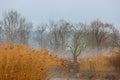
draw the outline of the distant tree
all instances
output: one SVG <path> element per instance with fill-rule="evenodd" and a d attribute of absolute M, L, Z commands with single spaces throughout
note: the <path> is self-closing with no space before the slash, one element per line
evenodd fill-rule
<path fill-rule="evenodd" d="M 78 27 L 74 27 L 71 35 L 71 39 L 69 43 L 70 50 L 73 56 L 74 62 L 76 63 L 77 62 L 77 58 L 82 52 L 83 51 L 84 51 L 87 45 L 86 34 L 85 35 L 86 31 L 85 33 L 85 27 L 84 29 L 82 24 L 81 23 Z"/>
<path fill-rule="evenodd" d="M 38 26 L 37 25 L 36 32 L 36 39 L 39 45 L 39 47 L 43 48 L 44 46 L 44 36 L 45 38 L 44 33 L 46 30 L 47 25 L 46 24 L 42 24 Z"/>
<path fill-rule="evenodd" d="M 60 49 L 65 50 L 66 48 L 69 35 L 70 32 L 73 25 L 70 23 L 63 20 L 61 20 L 58 24 L 59 27 L 57 31 L 58 31 L 58 36 L 59 42 L 60 46 L 59 44 Z"/>
<path fill-rule="evenodd" d="M 27 44 L 28 40 L 27 37 L 28 39 L 27 34 L 27 30 L 29 26 L 32 26 L 30 25 L 26 22 L 26 21 L 24 17 L 20 17 L 22 16 L 16 11 L 12 11 L 14 10 L 4 13 L 2 23 L 4 25 L 2 25 L 6 36 L 8 41 L 9 41 L 14 44 L 19 43 Z"/>
<path fill-rule="evenodd" d="M 1 38 L 2 32 L 2 22 L 0 20 L 0 40 L 2 40 L 2 36 Z"/>
<path fill-rule="evenodd" d="M 60 49 L 65 50 L 65 49 L 67 45 L 67 41 L 71 26 L 73 25 L 71 24 L 70 23 L 63 20 L 61 20 L 57 23 L 53 23 L 55 22 L 50 23 L 50 29 L 51 27 L 49 34 L 48 33 L 49 37 L 49 42 L 52 47 L 53 45 L 53 49 L 55 50 Z"/>
<path fill-rule="evenodd" d="M 29 34 L 32 28 L 32 23 L 27 23 L 26 21 L 26 24 L 24 20 L 23 23 L 21 21 L 21 24 L 24 24 L 22 25 L 18 28 L 18 31 L 17 36 L 18 34 L 17 40 L 18 42 L 16 43 L 20 43 L 28 45 L 29 43 L 29 39 L 30 35 Z"/>
<path fill-rule="evenodd" d="M 113 28 L 114 32 L 112 33 L 111 34 L 112 40 L 111 38 L 112 43 L 111 46 L 114 47 L 120 47 L 120 35 L 119 30 L 117 30 L 114 26 Z"/>
<path fill-rule="evenodd" d="M 111 42 L 111 39 L 113 39 L 111 35 L 113 32 L 114 34 L 114 28 L 112 24 L 104 23 L 98 20 L 95 21 L 90 24 L 89 36 L 90 34 L 89 39 L 91 40 L 88 40 L 92 42 L 92 46 L 93 44 L 95 46 L 99 49 L 107 44 L 108 43 L 109 44 L 111 44 L 107 42 Z"/>

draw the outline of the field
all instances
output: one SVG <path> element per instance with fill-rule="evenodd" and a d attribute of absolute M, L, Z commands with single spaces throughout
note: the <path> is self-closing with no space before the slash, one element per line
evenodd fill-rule
<path fill-rule="evenodd" d="M 56 56 L 54 53 L 50 52 L 46 49 L 36 50 L 30 47 L 23 45 L 17 45 L 13 46 L 12 44 L 8 43 L 4 44 L 6 45 L 1 45 L 0 48 L 0 80 L 55 80 L 55 78 L 59 78 L 61 80 L 70 80 L 73 78 L 79 80 L 87 80 L 92 79 L 97 80 L 95 79 L 104 80 L 119 80 L 120 74 L 119 75 L 120 69 L 120 60 L 119 55 L 120 50 L 119 48 L 115 48 L 110 51 L 110 55 L 97 55 L 89 58 L 87 57 L 81 58 L 80 56 L 77 63 L 72 62 L 71 59 L 61 58 Z"/>

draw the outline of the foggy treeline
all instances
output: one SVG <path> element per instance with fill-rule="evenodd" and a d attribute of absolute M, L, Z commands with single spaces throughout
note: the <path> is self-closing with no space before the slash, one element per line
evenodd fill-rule
<path fill-rule="evenodd" d="M 63 53 L 68 52 L 72 54 L 74 58 L 75 62 L 77 60 L 77 56 L 78 56 L 86 49 L 95 49 L 100 50 L 104 48 L 105 49 L 113 47 L 120 47 L 120 36 L 119 32 L 113 24 L 103 22 L 99 20 L 92 21 L 90 24 L 82 23 L 75 23 L 69 22 L 65 20 L 53 21 L 49 21 L 49 23 L 40 24 L 36 26 L 33 26 L 33 23 L 27 21 L 21 14 L 16 11 L 10 10 L 12 11 L 6 12 L 2 15 L 2 19 L 0 21 L 0 41 L 1 39 L 3 43 L 7 41 L 8 41 L 14 44 L 14 45 L 19 44 L 23 44 L 31 46 L 37 48 L 46 48 L 52 51 Z"/>

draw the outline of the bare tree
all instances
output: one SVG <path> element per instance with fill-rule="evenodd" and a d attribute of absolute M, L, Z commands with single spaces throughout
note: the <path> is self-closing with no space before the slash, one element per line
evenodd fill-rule
<path fill-rule="evenodd" d="M 105 45 L 105 43 L 110 41 L 111 37 L 111 33 L 115 32 L 114 31 L 113 26 L 112 24 L 104 23 L 98 20 L 97 20 L 93 22 L 92 22 L 90 26 L 90 33 L 88 34 L 91 34 L 90 38 L 89 42 L 90 41 L 94 42 L 94 44 L 99 50 L 100 48 L 101 47 L 104 45 Z M 92 45 L 93 45 L 93 44 L 92 43 Z"/>
<path fill-rule="evenodd" d="M 51 27 L 51 29 L 49 33 L 49 37 L 51 37 L 49 39 L 51 47 L 52 45 L 53 47 L 53 49 L 56 50 L 58 49 L 65 50 L 65 49 L 67 45 L 67 41 L 71 26 L 73 25 L 71 24 L 70 23 L 63 20 L 61 20 L 57 23 L 51 23 L 50 27 L 51 25 L 50 29 Z"/>
<path fill-rule="evenodd" d="M 43 48 L 44 46 L 44 37 L 45 37 L 44 33 L 46 30 L 47 25 L 46 24 L 42 24 L 38 26 L 37 27 L 36 33 L 37 33 L 36 39 L 39 45 L 39 47 Z"/>
<path fill-rule="evenodd" d="M 87 44 L 87 40 L 85 39 L 86 35 L 84 34 L 87 32 L 85 32 L 83 27 L 80 27 L 83 25 L 81 24 L 80 23 L 79 27 L 75 27 L 73 30 L 71 36 L 72 34 L 71 39 L 69 43 L 70 50 L 73 56 L 74 62 L 76 63 L 77 62 L 77 58 L 82 52 L 83 51 L 85 50 Z"/>
<path fill-rule="evenodd" d="M 12 43 L 16 44 L 17 43 L 21 43 L 25 44 L 27 41 L 27 32 L 28 26 L 29 26 L 24 17 L 20 17 L 22 16 L 18 13 L 16 12 L 18 11 L 9 11 L 9 12 L 4 14 L 3 17 L 3 18 L 2 22 L 5 33 L 6 37 L 7 35 L 7 40 L 11 42 Z"/>
<path fill-rule="evenodd" d="M 59 27 L 58 31 L 57 29 L 58 33 L 58 37 L 60 46 L 59 45 L 60 49 L 65 50 L 65 48 L 66 48 L 69 35 L 70 32 L 73 25 L 70 23 L 63 20 L 61 20 L 58 25 Z"/>
<path fill-rule="evenodd" d="M 112 42 L 111 46 L 114 47 L 120 47 L 120 34 L 118 30 L 114 27 L 113 28 L 113 33 L 110 34 L 112 38 L 111 41 Z"/>
<path fill-rule="evenodd" d="M 17 39 L 17 43 L 20 43 L 28 45 L 29 43 L 29 37 L 30 35 L 29 34 L 32 28 L 32 23 L 28 23 L 23 20 L 19 23 L 22 25 L 19 26 L 17 35 L 18 35 Z"/>
<path fill-rule="evenodd" d="M 0 40 L 2 40 L 2 36 L 1 38 L 2 32 L 2 22 L 0 20 Z"/>

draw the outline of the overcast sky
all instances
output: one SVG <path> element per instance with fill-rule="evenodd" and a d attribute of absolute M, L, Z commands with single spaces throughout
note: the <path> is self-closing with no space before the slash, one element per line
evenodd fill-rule
<path fill-rule="evenodd" d="M 0 19 L 1 17 L 3 12 L 11 10 L 11 9 L 16 10 L 23 16 L 25 16 L 27 20 L 33 22 L 33 24 L 38 24 L 42 22 L 46 22 L 50 20 L 54 20 L 56 21 L 60 19 L 64 19 L 68 21 L 75 22 L 83 22 L 88 23 L 94 20 L 98 19 L 105 22 L 108 22 L 120 27 L 120 0 L 0 0 Z"/>

